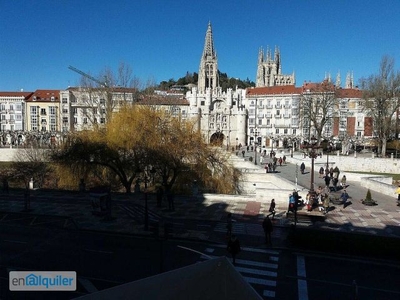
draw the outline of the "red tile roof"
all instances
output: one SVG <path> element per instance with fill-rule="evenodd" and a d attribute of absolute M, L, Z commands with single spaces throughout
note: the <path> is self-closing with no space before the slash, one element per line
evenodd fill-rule
<path fill-rule="evenodd" d="M 60 91 L 58 90 L 37 90 L 32 94 L 31 94 L 29 98 L 25 100 L 28 102 L 31 102 L 35 100 L 37 102 L 59 102 L 60 95 Z M 52 97 L 54 97 L 53 101 L 52 98 Z"/>
<path fill-rule="evenodd" d="M 264 87 L 248 88 L 247 91 L 247 95 L 249 96 L 256 95 L 260 95 L 281 94 L 301 94 L 302 90 L 302 88 L 295 87 L 294 85 L 287 85 L 285 86 L 280 86 Z"/>
<path fill-rule="evenodd" d="M 27 98 L 34 92 L 0 92 L 0 97 L 22 97 Z"/>
<path fill-rule="evenodd" d="M 362 98 L 363 94 L 363 93 L 361 90 L 352 88 L 353 89 L 338 89 L 337 92 L 337 96 L 340 98 Z"/>

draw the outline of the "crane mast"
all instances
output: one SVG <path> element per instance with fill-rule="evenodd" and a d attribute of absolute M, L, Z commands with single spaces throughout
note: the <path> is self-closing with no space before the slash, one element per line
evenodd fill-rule
<path fill-rule="evenodd" d="M 106 82 L 103 82 L 84 72 L 70 65 L 68 68 L 73 71 L 93 81 L 97 83 L 101 86 L 103 87 L 107 87 L 108 86 Z"/>

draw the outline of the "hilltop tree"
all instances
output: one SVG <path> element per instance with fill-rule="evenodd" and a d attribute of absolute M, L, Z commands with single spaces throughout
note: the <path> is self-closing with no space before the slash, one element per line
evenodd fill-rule
<path fill-rule="evenodd" d="M 394 70 L 394 58 L 388 56 L 384 56 L 381 61 L 379 71 L 379 73 L 361 79 L 361 84 L 363 91 L 363 96 L 364 100 L 362 104 L 363 110 L 367 116 L 372 117 L 374 130 L 374 134 L 378 141 L 378 152 L 385 156 L 386 154 L 386 145 L 388 140 L 396 127 L 395 113 L 400 107 L 400 103 L 399 99 L 400 93 L 400 73 Z"/>

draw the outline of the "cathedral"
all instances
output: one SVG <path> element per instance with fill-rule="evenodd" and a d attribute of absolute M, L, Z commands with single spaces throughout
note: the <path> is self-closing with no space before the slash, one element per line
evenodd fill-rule
<path fill-rule="evenodd" d="M 218 74 L 218 58 L 214 43 L 211 22 L 207 28 L 203 50 L 201 56 L 198 77 L 198 84 L 185 94 L 188 103 L 187 116 L 198 120 L 198 126 L 207 142 L 231 149 L 241 145 L 258 146 L 274 149 L 281 147 L 294 146 L 316 134 L 316 130 L 307 119 L 301 119 L 301 100 L 306 96 L 311 99 L 318 98 L 319 93 L 314 92 L 314 87 L 320 83 L 305 82 L 301 87 L 295 87 L 295 74 L 288 75 L 282 74 L 282 62 L 279 48 L 275 47 L 274 54 L 268 47 L 265 53 L 261 47 L 258 54 L 256 81 L 256 87 L 247 89 L 229 88 L 224 92 L 220 86 Z M 371 122 L 362 114 L 359 106 L 362 95 L 361 91 L 353 85 L 353 74 L 349 73 L 346 78 L 345 88 L 340 87 L 340 73 L 336 79 L 336 86 L 331 82 L 330 73 L 324 80 L 333 86 L 340 105 L 334 108 L 336 114 L 332 114 L 332 120 L 324 125 L 322 137 L 326 138 L 334 136 L 350 136 L 358 138 L 372 135 Z"/>
<path fill-rule="evenodd" d="M 216 51 L 214 45 L 212 29 L 211 23 L 209 23 L 206 33 L 204 46 L 200 61 L 198 80 L 198 85 L 186 94 L 186 98 L 189 103 L 188 116 L 198 118 L 198 125 L 206 141 L 215 144 L 223 145 L 230 149 L 240 145 L 251 145 L 256 142 L 259 145 L 270 145 L 269 139 L 273 134 L 270 120 L 256 120 L 255 100 L 250 97 L 255 94 L 250 92 L 248 97 L 248 91 L 244 89 L 229 89 L 223 92 L 219 85 L 218 70 L 218 60 Z M 279 49 L 276 47 L 273 60 L 269 49 L 265 55 L 263 49 L 260 50 L 258 60 L 257 79 L 256 77 L 257 85 L 255 92 L 259 88 L 267 87 L 286 86 L 294 87 L 295 81 L 294 74 L 290 75 L 285 75 L 281 74 L 281 61 Z M 293 88 L 287 91 L 293 92 Z M 290 120 L 283 120 L 287 123 Z"/>
<path fill-rule="evenodd" d="M 246 90 L 240 89 L 223 91 L 219 85 L 218 70 L 218 61 L 213 39 L 211 22 L 209 23 L 206 34 L 204 47 L 201 58 L 200 63 L 198 79 L 198 85 L 186 94 L 186 98 L 189 103 L 188 113 L 190 117 L 196 117 L 199 123 L 198 124 L 205 140 L 211 143 L 225 146 L 228 148 L 246 144 L 247 111 L 245 107 L 245 98 Z"/>

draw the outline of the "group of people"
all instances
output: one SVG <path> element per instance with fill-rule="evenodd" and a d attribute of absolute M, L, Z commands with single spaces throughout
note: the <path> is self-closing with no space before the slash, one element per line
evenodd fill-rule
<path fill-rule="evenodd" d="M 285 155 L 282 157 L 277 158 L 275 155 L 275 152 L 271 152 L 269 156 L 270 156 L 271 161 L 267 162 L 265 162 L 265 166 L 264 167 L 266 171 L 266 173 L 275 172 L 276 170 L 277 165 L 282 166 L 282 164 L 286 164 L 286 157 Z M 265 151 L 263 156 L 262 154 L 260 157 L 260 164 L 264 164 L 264 160 L 267 156 Z"/>

